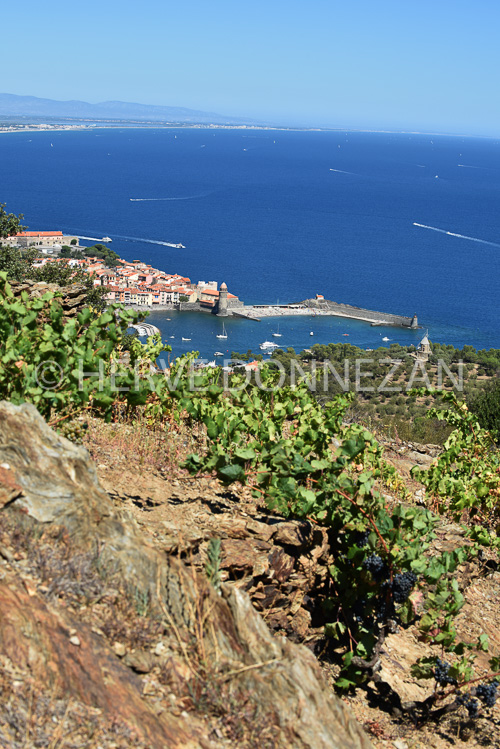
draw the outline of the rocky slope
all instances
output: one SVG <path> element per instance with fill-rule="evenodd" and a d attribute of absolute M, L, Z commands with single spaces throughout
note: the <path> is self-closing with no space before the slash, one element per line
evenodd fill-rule
<path fill-rule="evenodd" d="M 146 534 L 119 497 L 112 501 L 99 482 L 86 450 L 67 441 L 49 428 L 31 405 L 16 407 L 0 402 L 0 694 L 0 745 L 4 747 L 44 746 L 61 747 L 200 747 L 204 749 L 228 746 L 369 749 L 370 741 L 346 705 L 329 689 L 310 650 L 273 635 L 240 586 L 223 584 L 219 596 L 203 574 L 181 559 L 184 531 L 172 520 L 164 528 L 170 544 Z M 289 549 L 299 542 L 302 551 L 313 530 L 284 523 L 271 526 L 268 539 L 259 543 L 276 544 L 277 553 L 260 573 L 284 583 L 291 577 Z M 259 536 L 258 520 L 251 525 L 235 539 L 234 529 L 228 540 L 246 542 L 244 547 L 224 550 L 224 558 L 238 558 L 244 572 L 253 553 L 251 538 Z"/>
<path fill-rule="evenodd" d="M 63 311 L 64 317 L 71 317 L 80 312 L 87 298 L 88 291 L 83 284 L 74 283 L 63 287 L 57 284 L 27 279 L 23 281 L 10 280 L 9 283 L 14 296 L 20 298 L 22 293 L 26 292 L 31 300 L 41 297 L 48 292 L 57 292 Z"/>
<path fill-rule="evenodd" d="M 203 435 L 190 428 L 155 433 L 136 424 L 107 425 L 91 421 L 86 443 L 95 459 L 100 480 L 116 507 L 130 512 L 155 547 L 182 558 L 185 564 L 201 571 L 205 569 L 210 538 L 221 539 L 221 575 L 226 584 L 247 593 L 273 633 L 306 645 L 315 655 L 331 688 L 338 672 L 332 644 L 322 636 L 325 619 L 322 604 L 328 595 L 329 565 L 333 563 L 327 529 L 301 521 L 284 521 L 251 496 L 249 490 L 236 484 L 229 490 L 209 476 L 191 477 L 179 467 L 183 457 L 202 448 Z M 500 730 L 499 706 L 471 726 L 464 714 L 452 714 L 437 726 L 431 722 L 417 727 L 406 710 L 413 704 L 426 699 L 433 690 L 433 681 L 414 681 L 409 667 L 421 656 L 437 654 L 419 638 L 417 627 L 408 627 L 389 636 L 381 653 L 381 681 L 376 685 L 372 683 L 345 698 L 379 749 L 414 749 L 491 746 L 496 748 L 496 736 Z M 456 621 L 460 635 L 472 642 L 482 633 L 488 634 L 492 652 L 500 652 L 500 573 L 495 555 L 485 553 L 482 562 L 463 565 L 456 575 L 467 602 Z M 424 490 L 408 474 L 414 464 L 428 466 L 440 449 L 435 446 L 386 441 L 385 456 L 397 469 L 418 505 L 426 501 Z M 439 553 L 465 543 L 461 528 L 442 519 L 431 553 Z M 477 660 L 478 676 L 488 672 L 487 654 L 481 654 Z M 389 503 L 399 501 L 396 496 L 381 486 Z"/>

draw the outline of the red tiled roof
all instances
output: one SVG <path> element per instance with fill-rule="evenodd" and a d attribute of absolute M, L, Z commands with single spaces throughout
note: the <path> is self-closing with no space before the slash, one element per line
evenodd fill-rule
<path fill-rule="evenodd" d="M 14 235 L 16 237 L 40 237 L 59 236 L 63 236 L 62 231 L 37 231 L 39 232 L 31 231 L 27 231 L 25 232 L 21 232 Z"/>

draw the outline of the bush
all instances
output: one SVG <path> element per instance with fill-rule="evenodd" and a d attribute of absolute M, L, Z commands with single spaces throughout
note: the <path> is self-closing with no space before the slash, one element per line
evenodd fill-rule
<path fill-rule="evenodd" d="M 475 391 L 468 400 L 468 405 L 470 410 L 477 418 L 481 427 L 492 432 L 496 440 L 500 442 L 500 379 L 496 378 L 495 380 L 487 384 L 482 388 Z"/>

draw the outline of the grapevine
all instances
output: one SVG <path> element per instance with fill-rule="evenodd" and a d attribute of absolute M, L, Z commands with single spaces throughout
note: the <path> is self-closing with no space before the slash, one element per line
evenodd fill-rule
<path fill-rule="evenodd" d="M 247 381 L 245 374 L 233 373 L 228 390 L 220 380 L 220 370 L 192 373 L 193 353 L 174 362 L 167 377 L 154 370 L 155 359 L 165 348 L 159 338 L 151 338 L 146 345 L 134 341 L 129 364 L 123 364 L 120 340 L 137 315 L 113 306 L 101 315 L 86 309 L 68 322 L 53 293 L 36 300 L 14 299 L 4 275 L 0 274 L 0 331 L 2 344 L 0 395 L 14 403 L 33 402 L 45 418 L 76 440 L 83 412 L 109 419 L 140 412 L 149 423 L 168 425 L 176 419 L 206 428 L 206 448 L 189 456 L 184 465 L 192 474 L 214 474 L 225 486 L 237 481 L 248 486 L 272 510 L 286 517 L 307 519 L 328 529 L 331 558 L 328 594 L 324 602 L 325 637 L 331 640 L 342 661 L 337 687 L 345 690 L 378 677 L 381 648 L 389 632 L 414 624 L 422 640 L 441 650 L 441 657 L 422 658 L 411 669 L 415 677 L 433 680 L 436 686 L 430 707 L 456 693 L 455 706 L 465 706 L 473 718 L 481 704 L 490 708 L 496 700 L 496 681 L 463 691 L 473 679 L 474 652 L 487 649 L 484 639 L 477 643 L 462 642 L 457 636 L 453 621 L 465 602 L 454 575 L 459 565 L 477 555 L 480 544 L 498 545 L 500 465 L 497 450 L 464 407 L 450 395 L 451 409 L 431 412 L 456 427 L 439 458 L 426 474 L 418 469 L 412 474 L 425 484 L 429 495 L 439 497 L 438 510 L 478 524 L 468 529 L 475 543 L 436 555 L 430 554 L 439 518 L 428 508 L 399 503 L 389 508 L 379 486 L 400 487 L 400 479 L 384 459 L 382 448 L 368 429 L 344 422 L 352 397 L 344 393 L 321 405 L 303 380 L 295 387 L 277 387 L 278 374 L 265 366 L 260 371 L 262 387 Z M 37 380 L 37 369 L 47 362 L 55 363 L 61 379 L 52 390 L 44 389 Z M 498 670 L 500 660 L 493 656 L 490 661 L 492 671 Z M 83 361 L 83 376 L 77 369 Z"/>
<path fill-rule="evenodd" d="M 449 405 L 449 409 L 430 408 L 427 417 L 446 420 L 455 428 L 446 441 L 442 453 L 427 471 L 417 467 L 412 469 L 412 476 L 425 486 L 430 497 L 436 497 L 438 501 L 438 510 L 441 514 L 445 513 L 457 521 L 467 523 L 469 534 L 483 544 L 494 546 L 500 546 L 500 456 L 493 437 L 487 430 L 481 428 L 476 418 L 468 409 L 465 403 L 461 403 L 454 392 L 440 394 Z"/>

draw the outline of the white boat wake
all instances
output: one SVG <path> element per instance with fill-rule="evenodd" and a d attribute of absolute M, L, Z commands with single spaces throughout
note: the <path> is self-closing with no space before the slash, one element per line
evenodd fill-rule
<path fill-rule="evenodd" d="M 347 174 L 355 176 L 359 176 L 354 173 L 351 172 L 338 169 L 330 168 L 330 171 L 335 172 Z"/>
<path fill-rule="evenodd" d="M 421 224 L 419 223 L 413 222 L 413 225 L 422 228 L 435 231 L 441 233 L 458 238 L 466 239 L 467 240 L 496 247 L 500 247 L 500 244 L 478 238 L 473 237 L 452 232 L 439 228 Z"/>
<path fill-rule="evenodd" d="M 185 248 L 181 245 L 162 241 L 143 238 L 138 238 L 134 237 L 117 235 L 112 235 L 118 239 L 122 239 L 128 241 L 147 243 L 164 246 L 176 248 Z"/>
<path fill-rule="evenodd" d="M 213 193 L 209 192 L 206 193 L 191 196 L 171 197 L 147 198 L 129 198 L 129 201 L 134 202 L 146 202 L 169 201 L 179 201 L 196 199 L 208 196 Z"/>

